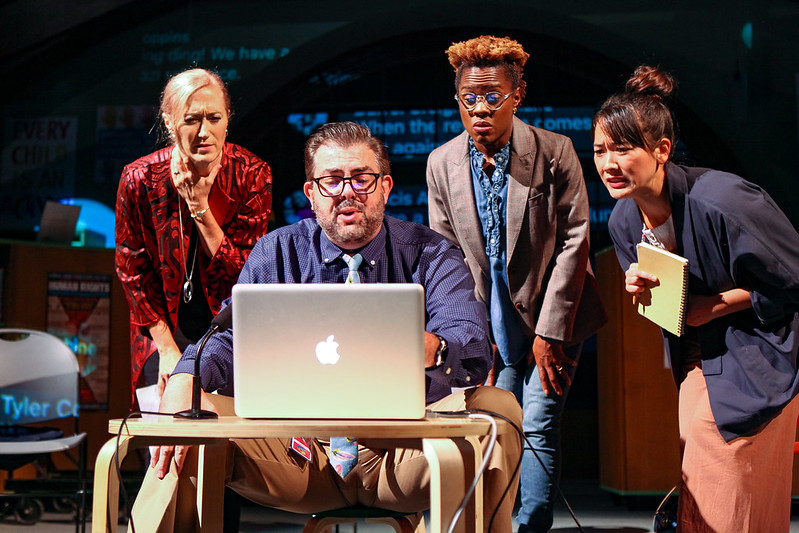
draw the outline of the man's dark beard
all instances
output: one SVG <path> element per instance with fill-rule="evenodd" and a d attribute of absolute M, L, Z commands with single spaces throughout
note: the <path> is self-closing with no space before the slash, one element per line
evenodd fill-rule
<path fill-rule="evenodd" d="M 320 225 L 330 240 L 335 243 L 345 246 L 350 243 L 358 242 L 377 232 L 382 224 L 385 210 L 383 201 L 379 203 L 380 208 L 375 212 L 369 213 L 365 205 L 355 201 L 350 200 L 346 200 L 334 208 L 331 218 L 322 220 L 317 213 L 317 220 Z M 337 217 L 341 210 L 347 208 L 355 208 L 365 216 L 360 223 L 343 227 L 338 225 L 336 222 Z"/>

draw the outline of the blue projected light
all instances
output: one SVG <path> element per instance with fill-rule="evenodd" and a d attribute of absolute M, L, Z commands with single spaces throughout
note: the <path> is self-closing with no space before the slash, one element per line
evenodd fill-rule
<path fill-rule="evenodd" d="M 287 122 L 299 132 L 306 136 L 310 136 L 318 127 L 328 122 L 328 113 L 318 112 L 316 113 L 293 113 L 288 115 Z"/>
<path fill-rule="evenodd" d="M 751 22 L 747 22 L 742 28 L 741 33 L 742 42 L 743 41 L 747 48 L 752 49 L 753 39 L 753 26 Z"/>
<path fill-rule="evenodd" d="M 287 118 L 287 124 L 297 133 L 308 136 L 320 125 L 328 121 L 352 121 L 368 126 L 373 134 L 385 143 L 391 163 L 406 163 L 425 164 L 431 151 L 465 131 L 457 106 L 442 108 L 406 109 L 372 109 L 350 110 L 330 113 L 302 112 L 290 114 Z M 591 136 L 592 119 L 595 109 L 591 106 L 525 106 L 518 109 L 517 117 L 531 125 L 561 134 L 570 138 L 577 154 L 589 169 L 593 156 L 593 140 Z M 427 224 L 427 194 L 423 170 L 416 183 L 395 184 L 386 207 L 386 213 L 395 217 Z M 589 190 L 591 209 L 591 230 L 606 230 L 608 217 L 615 203 L 609 195 L 595 173 L 591 173 L 586 180 Z M 302 191 L 295 191 L 284 200 L 284 219 L 288 224 L 313 214 Z M 417 167 L 409 172 L 419 172 Z"/>
<path fill-rule="evenodd" d="M 383 140 L 393 162 L 410 161 L 425 162 L 431 151 L 458 135 L 464 130 L 458 109 L 453 107 L 434 109 L 368 109 L 335 113 L 299 112 L 288 115 L 287 123 L 297 132 L 307 137 L 319 126 L 329 121 L 352 121 L 366 125 L 374 135 Z M 526 106 L 519 108 L 517 116 L 529 124 L 562 134 L 571 138 L 575 149 L 580 157 L 589 158 L 594 154 L 590 132 L 594 108 L 586 106 L 565 107 L 545 106 Z"/>
<path fill-rule="evenodd" d="M 68 205 L 76 205 L 81 206 L 81 209 L 76 228 L 76 233 L 80 235 L 84 235 L 84 241 L 88 240 L 85 236 L 90 235 L 96 236 L 97 242 L 84 242 L 83 245 L 87 245 L 102 246 L 106 248 L 115 248 L 115 214 L 113 210 L 104 204 L 94 200 L 86 198 L 65 198 L 59 202 Z"/>

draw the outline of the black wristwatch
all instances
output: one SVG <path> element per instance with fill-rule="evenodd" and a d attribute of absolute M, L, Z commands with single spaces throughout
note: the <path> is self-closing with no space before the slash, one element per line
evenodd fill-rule
<path fill-rule="evenodd" d="M 435 355 L 435 361 L 434 368 L 442 367 L 447 357 L 448 348 L 447 341 L 443 337 L 436 335 L 440 343 Z"/>

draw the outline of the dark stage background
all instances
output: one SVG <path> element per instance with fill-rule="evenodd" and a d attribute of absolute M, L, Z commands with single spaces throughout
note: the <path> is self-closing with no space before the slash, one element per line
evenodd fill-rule
<path fill-rule="evenodd" d="M 4 88 L 0 106 L 2 153 L 0 164 L 0 237 L 33 240 L 45 201 L 75 198 L 86 205 L 81 224 L 97 234 L 114 233 L 112 211 L 122 165 L 157 148 L 155 106 L 168 75 L 194 65 L 216 70 L 228 83 L 235 109 L 228 139 L 251 150 L 272 164 L 274 176 L 274 228 L 302 217 L 305 198 L 298 194 L 303 180 L 302 145 L 315 124 L 347 118 L 368 123 L 390 145 L 395 183 L 389 213 L 426 223 L 425 163 L 428 152 L 461 131 L 454 95 L 453 74 L 443 51 L 453 42 L 485 33 L 512 36 L 532 54 L 525 73 L 529 92 L 519 115 L 526 120 L 571 136 L 582 160 L 592 208 L 593 251 L 609 246 L 606 223 L 612 204 L 592 166 L 589 133 L 591 114 L 609 94 L 618 90 L 636 65 L 646 62 L 667 68 L 680 80 L 676 110 L 681 129 L 680 157 L 694 164 L 737 172 L 767 189 L 796 225 L 799 218 L 796 185 L 799 139 L 797 135 L 797 88 L 799 77 L 799 6 L 793 1 L 726 0 L 654 2 L 625 0 L 609 3 L 579 0 L 569 2 L 416 0 L 389 3 L 357 1 L 143 1 L 15 0 L 0 3 L 0 69 Z M 572 430 L 588 439 L 596 439 L 596 370 L 590 342 L 569 403 Z M 596 467 L 595 452 L 583 445 L 581 457 L 571 456 L 566 467 L 592 473 Z"/>

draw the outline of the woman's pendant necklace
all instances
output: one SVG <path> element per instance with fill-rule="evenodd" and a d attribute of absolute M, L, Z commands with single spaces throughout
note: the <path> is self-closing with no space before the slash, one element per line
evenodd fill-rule
<path fill-rule="evenodd" d="M 200 243 L 196 243 L 193 258 L 191 265 L 191 270 L 189 270 L 189 266 L 185 265 L 184 275 L 185 279 L 183 286 L 182 296 L 184 303 L 188 304 L 191 300 L 193 296 L 193 284 L 192 279 L 197 256 L 197 249 Z M 184 254 L 183 245 L 183 235 L 182 210 L 179 203 L 179 217 L 180 233 L 179 240 L 181 251 L 181 259 L 185 258 L 184 261 L 188 261 L 188 254 Z"/>
<path fill-rule="evenodd" d="M 191 301 L 193 294 L 193 285 L 191 279 L 185 281 L 183 288 L 183 299 L 184 303 L 188 303 Z"/>

